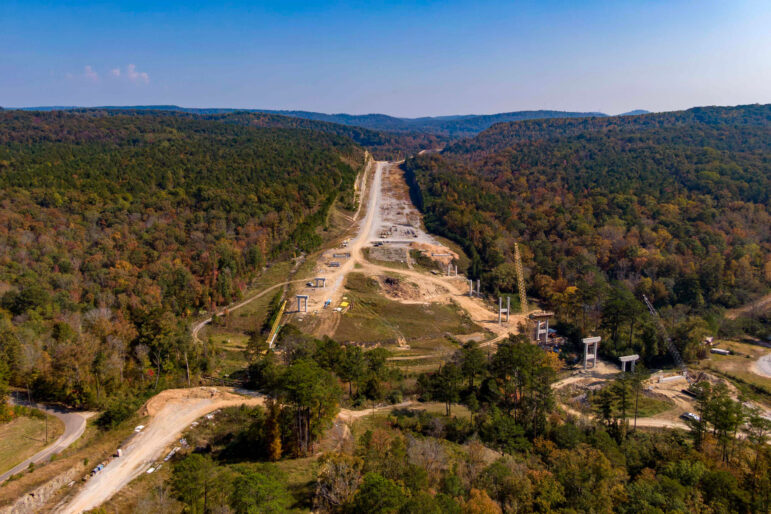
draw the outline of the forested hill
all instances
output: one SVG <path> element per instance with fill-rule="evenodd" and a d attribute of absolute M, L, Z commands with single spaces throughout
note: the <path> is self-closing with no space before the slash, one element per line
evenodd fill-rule
<path fill-rule="evenodd" d="M 128 107 L 81 108 L 41 108 L 45 110 L 38 112 L 63 112 L 95 117 L 116 116 L 148 116 L 152 117 L 163 116 L 194 120 L 206 120 L 238 125 L 243 125 L 260 128 L 286 128 L 312 130 L 320 133 L 331 134 L 349 139 L 369 150 L 377 160 L 399 160 L 425 149 L 432 149 L 445 146 L 448 139 L 435 135 L 413 131 L 387 132 L 323 121 L 270 113 L 229 109 L 190 109 L 173 106 L 138 106 L 134 108 Z"/>
<path fill-rule="evenodd" d="M 642 330 L 640 295 L 646 293 L 677 322 L 671 327 L 689 358 L 695 348 L 685 344 L 701 334 L 721 330 L 717 321 L 720 308 L 739 305 L 768 290 L 771 283 L 771 215 L 768 208 L 771 191 L 771 106 L 752 105 L 733 108 L 699 108 L 681 112 L 628 117 L 542 120 L 497 125 L 473 139 L 454 144 L 441 155 L 420 156 L 406 162 L 415 195 L 425 214 L 428 227 L 461 242 L 473 256 L 472 274 L 481 276 L 489 290 L 513 291 L 516 283 L 512 261 L 513 242 L 524 244 L 529 290 L 558 312 L 566 330 L 577 335 L 602 328 L 611 342 L 603 348 L 611 354 L 636 351 L 654 361 L 666 352 L 656 342 L 655 331 Z M 757 329 L 766 334 L 769 325 Z"/>
<path fill-rule="evenodd" d="M 401 160 L 422 150 L 439 148 L 444 146 L 448 140 L 447 138 L 414 130 L 410 131 L 391 132 L 380 130 L 373 130 L 353 125 L 347 125 L 331 122 L 259 112 L 238 112 L 208 115 L 207 118 L 228 123 L 241 124 L 254 127 L 286 127 L 307 129 L 349 138 L 370 151 L 377 160 Z"/>
<path fill-rule="evenodd" d="M 290 116 L 368 128 L 374 130 L 428 133 L 451 138 L 456 138 L 472 136 L 488 128 L 496 123 L 533 119 L 566 118 L 594 116 L 605 117 L 604 113 L 589 113 L 543 110 L 534 111 L 519 111 L 486 115 L 463 115 L 413 118 L 401 118 L 380 114 L 355 115 L 345 114 L 328 114 L 304 111 L 263 111 Z"/>
<path fill-rule="evenodd" d="M 425 140 L 430 141 L 429 134 L 441 139 L 473 136 L 497 123 L 532 119 L 581 117 L 596 116 L 603 117 L 607 115 L 597 112 L 576 112 L 545 110 L 518 111 L 485 115 L 462 115 L 410 118 L 395 117 L 383 114 L 371 114 L 355 115 L 342 113 L 330 114 L 310 111 L 288 110 L 213 108 L 189 108 L 172 105 L 147 106 L 109 106 L 92 108 L 101 111 L 130 111 L 134 112 L 161 111 L 213 116 L 225 116 L 237 114 L 237 118 L 243 119 L 245 114 L 262 114 L 257 117 L 261 123 L 280 123 L 285 126 L 288 122 L 278 117 L 306 120 L 306 123 L 296 122 L 301 126 L 322 131 L 324 126 L 307 122 L 314 122 L 366 129 L 345 134 L 360 143 L 358 138 L 363 137 L 379 146 L 384 145 L 380 138 L 390 141 L 401 136 L 393 134 L 382 134 L 382 132 L 408 133 L 410 137 L 420 139 L 420 134 Z M 35 107 L 27 109 L 40 111 L 61 110 L 84 110 L 77 107 Z M 400 143 L 407 146 L 403 151 L 415 154 L 409 140 Z M 339 131 L 344 129 L 327 127 L 327 130 Z M 388 148 L 395 151 L 396 147 L 389 144 Z M 423 147 L 436 148 L 436 144 Z M 381 133 L 376 135 L 372 131 Z"/>
<path fill-rule="evenodd" d="M 347 138 L 303 129 L 259 128 L 157 113 L 139 116 L 98 113 L 37 113 L 5 110 L 0 115 L 0 360 L 10 365 L 11 382 L 37 390 L 37 399 L 59 399 L 72 405 L 99 406 L 109 396 L 141 387 L 149 376 L 171 379 L 189 363 L 193 372 L 206 369 L 211 355 L 206 348 L 191 347 L 187 318 L 214 305 L 224 305 L 238 298 L 246 285 L 270 257 L 314 248 L 320 241 L 318 231 L 335 199 L 352 207 L 353 182 L 364 161 L 364 150 Z"/>
<path fill-rule="evenodd" d="M 741 139 L 745 133 L 748 137 L 757 137 L 759 128 L 768 128 L 771 123 L 771 105 L 748 105 L 735 107 L 699 107 L 681 111 L 626 116 L 542 119 L 497 124 L 475 137 L 460 141 L 447 148 L 446 153 L 467 160 L 485 156 L 528 141 L 551 140 L 566 137 L 586 137 L 592 134 L 606 134 L 610 137 L 619 136 L 629 138 L 639 133 L 649 137 L 652 133 L 661 141 L 670 133 L 673 144 L 702 146 L 700 139 L 702 130 L 711 144 L 730 149 L 737 143 L 735 139 L 722 140 L 716 133 L 730 128 L 732 138 Z M 742 141 L 743 148 L 750 142 Z"/>

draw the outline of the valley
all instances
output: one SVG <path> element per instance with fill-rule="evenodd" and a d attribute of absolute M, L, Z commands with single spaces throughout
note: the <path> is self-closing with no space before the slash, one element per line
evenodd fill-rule
<path fill-rule="evenodd" d="M 159 221 L 153 201 L 173 196 L 158 190 L 141 198 L 148 213 L 131 217 L 137 241 L 123 247 L 119 208 L 84 234 L 104 231 L 116 244 L 87 247 L 81 233 L 65 233 L 72 255 L 87 255 L 105 269 L 118 296 L 31 296 L 29 281 L 6 287 L 7 324 L 21 346 L 32 328 L 52 344 L 43 349 L 74 360 L 70 364 L 42 359 L 35 365 L 70 386 L 57 388 L 43 374 L 32 386 L 33 393 L 79 406 L 60 441 L 3 475 L 11 480 L 0 491 L 0 510 L 16 501 L 35 502 L 39 510 L 77 513 L 99 508 L 111 513 L 145 509 L 150 503 L 175 512 L 199 503 L 200 491 L 187 495 L 183 482 L 209 488 L 208 476 L 224 491 L 213 495 L 222 507 L 256 498 L 238 499 L 237 481 L 250 479 L 275 487 L 283 509 L 316 510 L 329 460 L 356 463 L 359 482 L 375 474 L 394 483 L 417 469 L 433 470 L 429 453 L 441 461 L 421 485 L 403 485 L 405 506 L 435 481 L 436 486 L 479 454 L 485 470 L 515 466 L 508 456 L 531 454 L 548 473 L 565 473 L 571 458 L 585 458 L 616 470 L 630 469 L 614 452 L 652 439 L 676 452 L 700 452 L 716 463 L 738 451 L 762 454 L 765 444 L 749 446 L 771 411 L 766 349 L 749 339 L 763 333 L 762 258 L 750 239 L 764 242 L 764 231 L 746 220 L 758 192 L 736 191 L 734 219 L 749 239 L 730 243 L 756 257 L 706 257 L 672 241 L 700 225 L 673 207 L 643 203 L 621 217 L 622 198 L 603 205 L 597 184 L 580 191 L 547 184 L 522 163 L 508 164 L 535 150 L 521 141 L 545 130 L 539 120 L 510 128 L 494 127 L 474 141 L 396 161 L 376 160 L 368 151 L 332 137 L 313 149 L 316 177 L 324 177 L 326 192 L 308 187 L 299 171 L 288 188 L 281 184 L 281 167 L 299 168 L 298 148 L 312 140 L 305 132 L 271 132 L 292 159 L 274 169 L 275 193 L 296 199 L 302 221 L 282 206 L 282 217 L 254 209 L 246 155 L 232 154 L 246 175 L 230 186 L 244 202 L 237 207 L 253 217 L 237 215 L 226 200 L 206 198 L 207 219 L 188 210 L 204 198 L 198 185 Z M 92 289 L 102 268 L 92 264 L 68 268 L 63 255 L 51 254 L 54 278 L 42 282 L 54 290 L 75 269 Z M 187 121 L 161 116 L 159 123 L 134 114 L 116 123 L 121 130 L 149 131 L 152 139 Z M 594 117 L 585 122 L 553 121 L 558 153 L 572 147 L 574 126 L 601 124 Z M 580 338 L 601 333 L 600 357 L 595 366 L 583 370 Z M 705 404 L 737 409 L 732 433 L 718 433 L 718 419 Z M 728 305 L 747 298 L 747 306 L 727 309 L 720 326 L 706 315 L 705 298 Z M 568 217 L 558 204 L 576 207 L 587 193 L 595 211 L 580 210 L 581 227 L 559 221 Z M 688 380 L 677 372 L 663 343 L 670 335 L 688 363 Z M 271 146 L 260 130 L 238 126 L 228 138 Z M 27 207 L 39 220 L 52 213 L 62 219 L 34 228 L 45 235 L 69 215 L 46 203 L 45 211 Z M 661 313 L 663 330 L 640 307 L 639 294 L 651 295 Z M 621 373 L 617 358 L 639 352 L 641 373 Z M 535 341 L 533 314 L 554 319 L 543 340 Z M 140 255 L 142 225 L 174 237 L 154 239 Z M 470 491 L 445 500 L 461 504 L 481 482 L 479 478 L 459 478 Z M 199 225 L 184 246 L 176 217 Z M 689 263 L 717 270 L 719 276 L 686 276 Z M 524 277 L 519 277 L 512 250 L 516 242 L 523 249 Z M 644 192 L 678 203 L 646 178 Z M 521 313 L 516 279 L 526 284 L 527 310 Z M 388 451 L 405 452 L 398 469 L 388 464 Z M 724 153 L 721 158 L 751 163 L 754 156 Z M 189 130 L 223 130 L 209 119 Z M 713 433 L 700 433 L 699 415 L 709 419 Z M 644 210 L 658 226 L 651 230 L 637 216 Z M 7 179 L 21 189 L 24 179 L 17 169 Z M 77 362 L 76 344 L 95 357 Z M 662 255 L 677 256 L 680 267 L 666 266 Z M 188 465 L 208 470 L 205 475 L 186 474 Z M 498 302 L 513 309 L 499 321 Z M 36 159 L 32 151 L 13 154 L 19 159 Z M 26 240 L 21 232 L 6 237 L 9 242 Z M 575 136 L 596 145 L 594 133 Z M 549 170 L 575 171 L 549 161 Z M 50 253 L 45 237 L 33 243 Z M 73 307 L 73 298 L 83 302 L 83 315 Z M 207 239 L 204 226 L 220 231 Z M 92 123 L 73 114 L 73 124 Z M 581 179 L 591 186 L 591 167 Z M 61 152 L 52 140 L 46 152 Z M 99 412 L 87 421 L 86 407 Z M 677 430 L 680 443 L 666 439 Z"/>

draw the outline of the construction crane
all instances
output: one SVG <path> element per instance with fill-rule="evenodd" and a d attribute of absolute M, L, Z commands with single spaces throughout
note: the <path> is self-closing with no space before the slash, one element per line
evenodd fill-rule
<path fill-rule="evenodd" d="M 649 300 L 646 295 L 642 295 L 644 301 L 656 323 L 659 330 L 667 345 L 668 350 L 677 365 L 682 371 L 683 375 L 689 383 L 692 383 L 686 366 L 677 348 L 668 333 L 657 311 Z"/>
<path fill-rule="evenodd" d="M 520 253 L 518 243 L 514 242 L 515 258 L 515 263 L 517 276 L 519 295 L 520 302 L 521 308 L 522 313 L 527 313 L 527 301 L 525 287 L 524 276 Z"/>

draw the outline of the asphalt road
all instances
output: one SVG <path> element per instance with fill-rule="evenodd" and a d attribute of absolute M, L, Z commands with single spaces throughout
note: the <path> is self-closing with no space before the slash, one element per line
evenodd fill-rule
<path fill-rule="evenodd" d="M 27 469 L 31 463 L 38 464 L 47 461 L 53 455 L 60 453 L 81 437 L 86 427 L 86 422 L 87 418 L 86 413 L 69 411 L 64 409 L 36 404 L 31 405 L 25 402 L 16 401 L 16 403 L 24 405 L 29 405 L 45 412 L 60 419 L 64 424 L 64 431 L 62 435 L 50 445 L 31 457 L 25 460 L 10 470 L 0 475 L 0 484 L 11 476 Z"/>

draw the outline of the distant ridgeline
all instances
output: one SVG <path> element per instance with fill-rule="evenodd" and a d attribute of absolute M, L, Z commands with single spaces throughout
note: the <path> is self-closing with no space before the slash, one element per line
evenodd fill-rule
<path fill-rule="evenodd" d="M 435 137 L 433 141 L 440 142 L 455 138 L 473 136 L 497 123 L 535 119 L 585 117 L 604 117 L 608 115 L 597 112 L 573 112 L 548 110 L 518 111 L 485 115 L 461 115 L 413 118 L 403 118 L 380 114 L 353 115 L 349 114 L 329 114 L 311 111 L 219 108 L 188 108 L 171 105 L 158 105 L 156 106 L 110 106 L 95 108 L 101 110 L 142 111 L 155 110 L 202 115 L 226 115 L 238 113 L 241 120 L 245 114 L 260 113 L 361 128 L 370 130 L 362 132 L 352 132 L 349 137 L 368 146 L 365 142 L 359 141 L 356 136 L 363 137 L 379 146 L 385 143 L 369 132 L 373 131 L 406 133 L 424 143 L 422 148 L 434 148 L 438 144 L 424 145 L 433 140 L 425 135 L 431 135 Z M 40 111 L 59 110 L 79 110 L 83 108 L 68 106 L 52 106 L 48 107 L 33 107 L 27 109 Z M 262 117 L 263 121 L 270 119 L 272 123 L 284 123 L 275 116 L 271 118 Z M 299 126 L 318 129 L 319 125 L 310 125 L 306 123 Z M 409 154 L 413 147 L 408 143 L 403 151 Z M 626 114 L 641 114 L 648 111 L 637 110 Z M 380 138 L 386 137 L 386 140 L 397 137 L 380 134 Z"/>
<path fill-rule="evenodd" d="M 661 307 L 678 306 L 672 319 L 693 325 L 682 329 L 680 344 L 697 337 L 696 331 L 731 330 L 718 324 L 720 308 L 737 306 L 768 290 L 771 280 L 771 217 L 768 204 L 771 191 L 771 105 L 752 105 L 732 108 L 696 108 L 685 111 L 636 116 L 548 119 L 498 124 L 475 137 L 452 144 L 440 155 L 417 156 L 406 163 L 414 197 L 426 216 L 427 227 L 462 243 L 473 258 L 472 275 L 481 277 L 490 291 L 514 291 L 513 242 L 524 244 L 529 291 L 548 302 L 575 335 L 602 326 L 615 341 L 604 349 L 660 355 L 654 332 L 640 326 L 640 304 L 634 297 L 646 293 Z M 762 335 L 768 333 L 768 319 L 758 329 Z M 623 307 L 611 316 L 612 307 Z"/>
<path fill-rule="evenodd" d="M 320 119 L 276 114 L 264 111 L 229 109 L 184 108 L 176 106 L 142 106 L 85 108 L 79 107 L 53 106 L 45 107 L 19 109 L 23 111 L 50 112 L 58 111 L 87 114 L 94 116 L 153 116 L 164 115 L 191 119 L 206 120 L 264 128 L 283 128 L 304 129 L 346 137 L 369 150 L 376 159 L 399 160 L 425 149 L 443 147 L 449 139 L 425 132 L 411 131 L 390 132 L 365 128 L 354 124 L 347 125 Z"/>
<path fill-rule="evenodd" d="M 33 386 L 41 396 L 93 407 L 111 392 L 144 382 L 148 370 L 180 367 L 184 356 L 196 370 L 207 366 L 205 349 L 190 349 L 186 317 L 214 304 L 223 305 L 237 299 L 248 282 L 269 258 L 313 249 L 322 241 L 318 233 L 334 200 L 353 208 L 353 183 L 364 162 L 364 150 L 347 136 L 296 128 L 254 128 L 255 123 L 246 124 L 160 113 L 46 112 L 3 111 L 0 116 L 0 358 L 10 364 L 13 384 Z"/>

